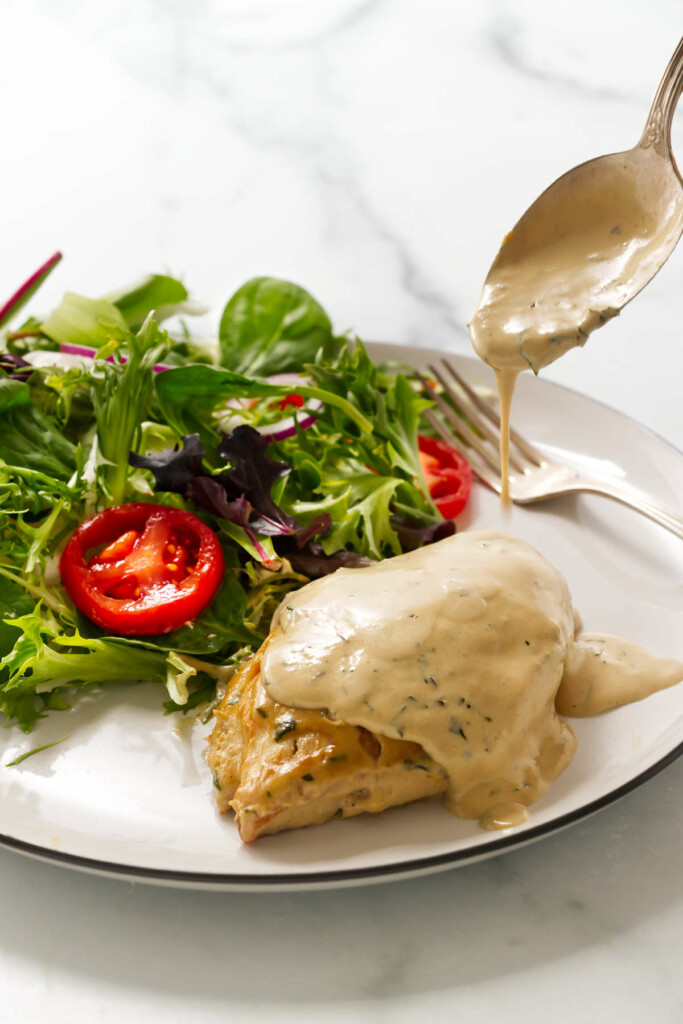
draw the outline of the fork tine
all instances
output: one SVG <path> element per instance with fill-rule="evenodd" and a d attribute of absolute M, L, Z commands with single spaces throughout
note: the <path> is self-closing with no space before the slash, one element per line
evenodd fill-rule
<path fill-rule="evenodd" d="M 476 451 L 468 450 L 467 456 L 473 471 L 483 482 L 497 493 L 500 493 L 500 475 L 491 469 Z M 444 441 L 457 447 L 459 446 L 458 438 L 445 425 L 441 419 L 430 410 L 426 410 L 423 414 L 425 418 L 441 437 Z"/>
<path fill-rule="evenodd" d="M 434 366 L 429 366 L 430 370 L 442 385 L 446 394 L 453 399 L 472 423 L 487 439 L 491 444 L 495 452 L 499 453 L 499 436 L 489 425 L 488 420 L 481 416 L 477 408 L 466 394 L 455 394 L 453 389 L 443 374 Z M 516 470 L 523 472 L 529 465 L 528 460 L 523 460 L 514 448 L 509 454 L 510 463 Z M 500 465 L 498 456 L 498 466 Z"/>
<path fill-rule="evenodd" d="M 469 384 L 447 360 L 443 358 L 442 363 L 453 378 L 481 412 L 485 414 L 500 431 L 500 418 L 491 406 L 477 394 Z M 512 428 L 510 428 L 511 456 L 512 461 L 512 444 L 516 445 L 525 456 L 535 465 L 539 465 L 547 461 L 542 452 L 532 445 Z"/>
<path fill-rule="evenodd" d="M 453 426 L 455 430 L 450 431 L 449 443 L 454 443 L 456 447 L 461 446 L 463 442 L 469 448 L 473 448 L 489 465 L 496 473 L 500 474 L 500 462 L 498 452 L 494 445 L 490 450 L 481 438 L 476 435 L 465 421 L 455 413 L 441 395 L 437 394 L 426 379 L 418 371 L 417 375 L 420 380 L 427 395 L 436 405 Z"/>

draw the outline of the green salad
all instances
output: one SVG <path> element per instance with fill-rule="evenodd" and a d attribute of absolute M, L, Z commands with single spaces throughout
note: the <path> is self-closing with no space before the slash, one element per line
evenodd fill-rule
<path fill-rule="evenodd" d="M 45 713 L 67 709 L 81 688 L 116 680 L 162 682 L 166 711 L 211 707 L 222 672 L 249 657 L 265 638 L 273 611 L 288 591 L 342 566 L 361 566 L 448 535 L 455 529 L 437 510 L 423 476 L 417 437 L 421 414 L 428 405 L 409 371 L 375 365 L 360 340 L 335 334 L 326 312 L 306 290 L 286 281 L 260 277 L 246 283 L 228 300 L 219 322 L 217 342 L 203 342 L 187 325 L 195 308 L 180 280 L 155 274 L 134 287 L 94 299 L 66 292 L 60 306 L 43 319 L 18 315 L 61 258 L 56 253 L 0 310 L 0 711 L 27 732 Z M 137 635 L 124 612 L 140 599 L 141 580 L 130 575 L 113 580 L 113 566 L 124 564 L 141 533 L 127 529 L 95 557 L 109 606 L 123 609 L 120 629 L 104 626 L 75 604 L 63 582 L 66 544 L 85 522 L 129 504 L 189 512 L 216 537 L 221 569 L 209 601 L 200 613 L 174 627 Z M 164 535 L 163 574 L 151 555 L 140 572 L 166 594 L 172 572 L 183 574 L 186 590 L 199 575 L 198 543 L 184 516 L 167 514 L 173 524 Z"/>

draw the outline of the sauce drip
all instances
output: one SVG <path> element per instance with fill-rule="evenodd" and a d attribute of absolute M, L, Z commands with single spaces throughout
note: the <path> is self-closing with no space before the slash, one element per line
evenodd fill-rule
<path fill-rule="evenodd" d="M 515 369 L 496 369 L 496 375 L 500 404 L 500 450 L 501 472 L 501 490 L 500 497 L 503 509 L 511 507 L 511 502 L 509 486 L 509 451 L 511 406 L 515 387 L 519 371 Z"/>
<path fill-rule="evenodd" d="M 568 651 L 562 681 L 556 699 L 556 707 L 559 713 L 571 717 L 588 717 L 636 701 L 683 681 L 683 662 L 657 657 L 635 644 L 617 637 L 594 634 L 581 634 Z"/>
<path fill-rule="evenodd" d="M 510 828 L 525 820 L 525 807 L 537 800 L 572 759 L 576 745 L 575 733 L 557 714 L 591 715 L 642 697 L 683 679 L 683 664 L 654 657 L 627 641 L 587 634 L 574 641 L 575 615 L 565 578 L 529 544 L 498 531 L 480 530 L 461 534 L 364 569 L 342 569 L 287 596 L 274 615 L 272 635 L 262 657 L 261 680 L 268 694 L 282 705 L 323 710 L 331 719 L 366 728 L 375 734 L 417 742 L 444 771 L 449 783 L 445 806 L 461 817 L 478 819 L 484 828 Z"/>
<path fill-rule="evenodd" d="M 483 816 L 479 821 L 480 827 L 489 830 L 500 830 L 518 827 L 527 821 L 529 817 L 528 809 L 522 804 L 518 803 L 510 803 L 497 806 Z"/>
<path fill-rule="evenodd" d="M 478 355 L 496 371 L 501 402 L 501 462 L 503 475 L 507 474 L 510 403 L 517 373 L 530 368 L 536 373 L 572 348 L 584 345 L 590 333 L 618 314 L 621 308 L 650 280 L 679 235 L 683 213 L 683 193 L 678 185 L 672 192 L 670 163 L 652 147 L 638 148 L 584 164 L 560 178 L 538 198 L 506 238 L 488 274 L 478 306 L 469 325 L 473 345 Z M 503 493 L 507 495 L 507 481 L 502 480 Z"/>

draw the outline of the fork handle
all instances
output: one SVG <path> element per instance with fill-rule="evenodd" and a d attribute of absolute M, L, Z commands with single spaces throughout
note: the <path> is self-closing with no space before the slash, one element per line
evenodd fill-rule
<path fill-rule="evenodd" d="M 617 501 L 639 512 L 665 528 L 678 537 L 683 539 L 683 517 L 652 501 L 634 489 L 623 487 L 609 483 L 585 479 L 576 479 L 565 490 L 580 491 L 585 491 L 602 495 Z"/>

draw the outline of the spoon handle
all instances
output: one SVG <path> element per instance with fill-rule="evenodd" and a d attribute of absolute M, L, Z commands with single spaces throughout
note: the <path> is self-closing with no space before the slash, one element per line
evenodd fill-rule
<path fill-rule="evenodd" d="M 672 159 L 670 134 L 673 115 L 683 87 L 683 37 L 670 60 L 660 82 L 649 113 L 643 134 L 638 144 L 642 148 L 652 147 L 662 156 Z"/>

